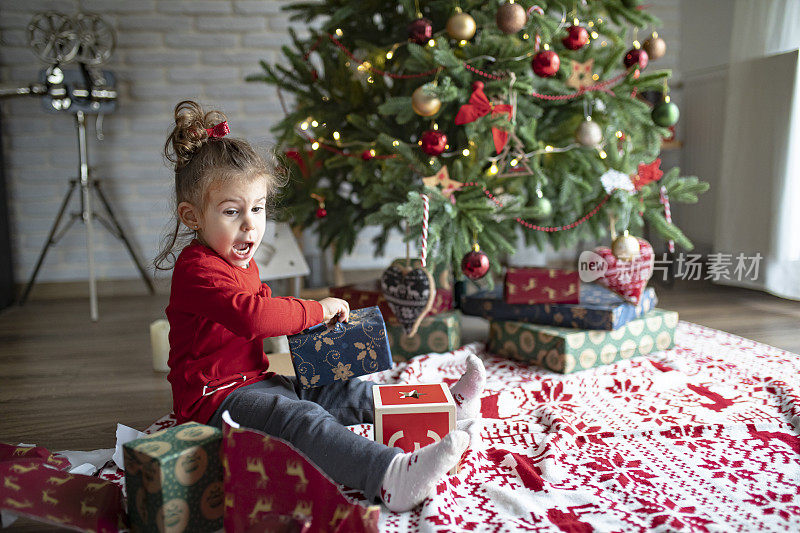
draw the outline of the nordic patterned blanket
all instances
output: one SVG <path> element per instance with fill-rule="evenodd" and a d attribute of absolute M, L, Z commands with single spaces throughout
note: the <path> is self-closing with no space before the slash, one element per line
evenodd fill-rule
<path fill-rule="evenodd" d="M 479 353 L 487 364 L 488 382 L 482 401 L 482 442 L 469 450 L 462 472 L 439 483 L 436 494 L 410 513 L 396 514 L 383 509 L 379 526 L 383 532 L 523 531 L 552 532 L 627 531 L 800 531 L 800 355 L 687 322 L 679 323 L 676 348 L 565 376 L 483 353 L 481 344 L 472 344 L 450 353 L 419 356 L 388 371 L 370 376 L 372 381 L 406 383 L 455 381 L 463 371 L 466 354 Z M 152 425 L 151 431 L 175 424 L 169 416 Z M 121 480 L 120 470 L 108 469 L 101 476 Z M 353 426 L 357 433 L 371 436 L 371 425 Z"/>

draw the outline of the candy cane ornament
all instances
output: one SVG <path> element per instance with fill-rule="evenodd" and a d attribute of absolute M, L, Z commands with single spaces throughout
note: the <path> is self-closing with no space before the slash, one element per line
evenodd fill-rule
<path fill-rule="evenodd" d="M 422 233 L 421 265 L 424 269 L 426 267 L 427 245 L 429 215 L 429 198 L 426 194 L 422 194 L 423 206 Z"/>
<path fill-rule="evenodd" d="M 535 5 L 531 7 L 526 11 L 529 17 L 533 11 L 542 16 L 544 15 L 544 11 L 539 5 Z M 541 38 L 538 32 L 535 36 L 534 52 L 538 52 L 540 48 L 541 42 Z"/>
<path fill-rule="evenodd" d="M 664 206 L 665 218 L 666 221 L 671 224 L 672 222 L 670 203 L 665 186 L 661 186 L 660 191 L 660 203 Z M 668 242 L 668 248 L 670 253 L 675 253 L 675 247 L 674 240 L 670 239 Z"/>

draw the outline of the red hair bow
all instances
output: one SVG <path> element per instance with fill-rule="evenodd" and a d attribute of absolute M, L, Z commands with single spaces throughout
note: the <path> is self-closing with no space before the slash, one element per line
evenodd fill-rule
<path fill-rule="evenodd" d="M 211 128 L 206 128 L 206 131 L 209 137 L 223 137 L 227 135 L 230 131 L 227 121 L 224 121 L 219 123 Z"/>
<path fill-rule="evenodd" d="M 469 99 L 469 103 L 461 106 L 455 119 L 455 124 L 460 125 L 475 121 L 477 119 L 490 113 L 493 118 L 499 114 L 507 114 L 510 121 L 512 110 L 512 106 L 507 104 L 494 104 L 490 102 L 483 91 L 484 83 L 480 81 L 477 81 L 472 84 L 473 92 Z M 500 153 L 506 144 L 508 137 L 508 131 L 493 127 L 492 131 L 496 152 Z"/>

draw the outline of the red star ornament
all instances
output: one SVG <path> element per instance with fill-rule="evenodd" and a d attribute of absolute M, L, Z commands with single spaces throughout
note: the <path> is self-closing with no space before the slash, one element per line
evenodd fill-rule
<path fill-rule="evenodd" d="M 594 63 L 594 59 L 591 59 L 583 63 L 571 60 L 572 71 L 565 83 L 568 86 L 576 90 L 580 90 L 589 87 L 593 84 L 592 71 Z"/>
<path fill-rule="evenodd" d="M 512 106 L 507 104 L 494 104 L 490 102 L 483 91 L 484 83 L 480 81 L 477 81 L 472 84 L 473 92 L 469 99 L 469 103 L 461 106 L 454 121 L 456 125 L 460 125 L 472 122 L 490 113 L 493 119 L 496 115 L 506 114 L 511 121 Z M 508 135 L 508 131 L 493 127 L 492 130 L 494 145 L 497 153 L 500 153 L 507 143 Z"/>
<path fill-rule="evenodd" d="M 443 166 L 435 175 L 422 178 L 425 186 L 433 189 L 438 187 L 443 195 L 450 200 L 451 203 L 455 203 L 454 192 L 461 189 L 463 183 L 450 179 L 447 166 Z"/>
<path fill-rule="evenodd" d="M 637 191 L 648 184 L 660 180 L 663 175 L 663 171 L 659 168 L 662 160 L 658 158 L 649 164 L 639 164 L 637 174 L 632 179 L 634 186 Z"/>

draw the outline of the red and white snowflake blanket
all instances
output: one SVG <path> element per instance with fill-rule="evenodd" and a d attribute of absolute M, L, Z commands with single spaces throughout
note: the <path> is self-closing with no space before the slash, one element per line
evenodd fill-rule
<path fill-rule="evenodd" d="M 383 509 L 380 523 L 382 532 L 525 531 L 550 532 L 629 531 L 800 531 L 800 356 L 702 326 L 681 322 L 677 330 L 676 348 L 571 375 L 562 375 L 483 353 L 481 344 L 468 345 L 452 353 L 420 356 L 389 371 L 369 377 L 375 381 L 405 383 L 454 381 L 463 373 L 466 354 L 477 353 L 484 358 L 489 378 L 482 400 L 482 443 L 470 449 L 463 471 L 440 482 L 436 494 L 410 513 L 396 514 Z M 371 437 L 371 425 L 353 427 L 354 431 Z M 110 471 L 104 475 L 115 478 L 122 473 Z M 152 429 L 175 422 L 166 419 Z"/>

